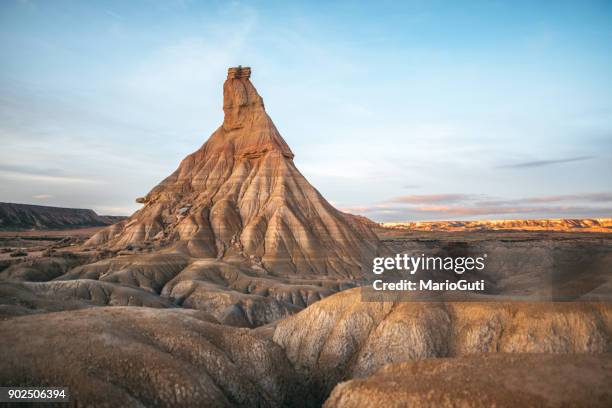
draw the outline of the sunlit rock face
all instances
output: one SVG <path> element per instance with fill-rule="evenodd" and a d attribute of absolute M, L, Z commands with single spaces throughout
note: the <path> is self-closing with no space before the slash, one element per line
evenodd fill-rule
<path fill-rule="evenodd" d="M 229 68 L 223 88 L 225 117 L 223 123 L 200 149 L 186 157 L 175 171 L 140 200 L 145 206 L 118 226 L 106 229 L 91 238 L 87 244 L 117 249 L 147 241 L 166 243 L 183 254 L 197 258 L 239 258 L 276 275 L 319 275 L 352 278 L 361 277 L 370 266 L 370 259 L 380 251 L 380 242 L 367 226 L 360 225 L 330 205 L 295 167 L 292 152 L 265 111 L 263 100 L 250 81 L 251 68 Z"/>
<path fill-rule="evenodd" d="M 567 407 L 575 406 L 606 407 L 612 406 L 612 354 L 592 355 L 580 354 L 568 355 L 532 354 L 493 354 L 489 355 L 478 355 L 449 359 L 436 359 L 387 365 L 369 378 L 350 381 L 338 384 L 325 404 L 324 408 L 375 407 L 388 407 L 391 400 L 396 407 Z M 567 383 L 571 377 L 571 386 Z"/>
<path fill-rule="evenodd" d="M 374 302 L 362 301 L 360 287 L 332 295 L 296 314 L 278 322 L 274 334 L 274 341 L 282 347 L 300 379 L 318 394 L 319 401 L 323 401 L 337 383 L 351 379 L 368 377 L 389 364 L 430 359 L 451 358 L 483 354 L 509 353 L 591 354 L 601 355 L 612 351 L 612 306 L 606 302 L 415 302 Z M 333 406 L 341 400 L 337 395 Z M 365 399 L 362 406 L 370 406 Z"/>

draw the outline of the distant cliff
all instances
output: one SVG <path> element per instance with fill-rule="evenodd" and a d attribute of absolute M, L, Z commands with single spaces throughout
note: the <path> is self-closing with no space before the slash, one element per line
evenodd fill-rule
<path fill-rule="evenodd" d="M 499 220 L 477 221 L 441 221 L 419 222 L 389 222 L 380 224 L 385 228 L 389 228 L 419 231 L 502 231 L 506 230 L 525 231 L 532 231 L 601 232 L 612 232 L 612 218 L 599 218 L 597 219 L 545 219 L 523 220 Z"/>
<path fill-rule="evenodd" d="M 116 216 L 102 216 L 90 209 L 79 209 L 55 207 L 32 205 L 26 204 L 4 203 L 0 202 L 0 230 L 61 229 L 110 225 L 125 218 Z"/>

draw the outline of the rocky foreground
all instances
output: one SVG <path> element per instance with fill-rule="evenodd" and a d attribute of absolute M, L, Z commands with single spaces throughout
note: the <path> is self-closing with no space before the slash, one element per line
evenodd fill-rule
<path fill-rule="evenodd" d="M 368 377 L 390 363 L 497 353 L 605 354 L 612 352 L 612 306 L 608 303 L 525 303 L 431 302 L 427 303 L 409 302 L 362 302 L 360 289 L 353 289 L 333 296 L 314 305 L 294 316 L 279 322 L 274 333 L 274 341 L 282 346 L 301 380 L 309 386 L 321 401 L 338 383 L 347 379 Z"/>
<path fill-rule="evenodd" d="M 612 355 L 490 354 L 448 359 L 436 359 L 388 365 L 367 379 L 353 380 L 339 384 L 325 403 L 324 407 L 450 407 L 498 407 L 502 408 L 525 407 L 557 407 L 612 406 L 612 393 L 609 388 L 612 381 Z"/>
<path fill-rule="evenodd" d="M 4 385 L 70 386 L 74 404 L 99 406 L 321 406 L 424 406 L 510 406 L 518 400 L 522 406 L 608 406 L 612 400 L 612 308 L 609 303 L 426 303 L 362 302 L 359 287 L 329 297 L 271 326 L 249 329 L 227 326 L 203 311 L 182 308 L 122 307 L 101 307 L 9 318 L 0 322 L 0 345 L 5 355 L 0 361 L 0 382 Z"/>

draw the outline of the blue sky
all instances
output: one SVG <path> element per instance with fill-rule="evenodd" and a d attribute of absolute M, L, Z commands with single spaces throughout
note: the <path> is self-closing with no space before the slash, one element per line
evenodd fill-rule
<path fill-rule="evenodd" d="M 265 100 L 267 111 L 294 152 L 297 166 L 333 205 L 382 221 L 612 216 L 612 2 L 428 1 L 398 2 L 252 2 L 130 1 L 86 2 L 7 0 L 0 2 L 0 201 L 92 208 L 103 214 L 128 214 L 139 207 L 134 198 L 145 194 L 175 168 L 184 156 L 197 149 L 222 122 L 222 83 L 229 65 L 250 65 L 253 70 L 252 80 Z"/>

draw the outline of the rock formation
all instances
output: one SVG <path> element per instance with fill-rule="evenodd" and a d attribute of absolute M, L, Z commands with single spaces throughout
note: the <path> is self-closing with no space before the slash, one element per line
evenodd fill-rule
<path fill-rule="evenodd" d="M 250 81 L 251 68 L 230 68 L 223 88 L 225 120 L 203 146 L 183 160 L 177 170 L 138 201 L 145 205 L 127 220 L 98 233 L 89 240 L 88 245 L 118 249 L 148 241 L 157 241 L 168 244 L 171 249 L 195 258 L 240 258 L 252 265 L 278 275 L 361 277 L 369 267 L 370 260 L 379 250 L 379 241 L 370 229 L 332 207 L 298 170 L 293 161 L 294 154 L 283 139 L 265 110 L 263 101 Z"/>
<path fill-rule="evenodd" d="M 292 153 L 265 111 L 263 101 L 251 83 L 249 68 L 230 68 L 223 88 L 225 117 L 223 123 L 200 149 L 186 157 L 175 172 L 139 200 L 145 206 L 129 218 L 102 230 L 88 240 L 84 247 L 70 247 L 71 251 L 81 252 L 86 258 L 64 263 L 57 257 L 43 257 L 11 265 L 0 273 L 0 280 L 20 282 L 4 289 L 9 306 L 2 312 L 6 315 L 18 315 L 47 310 L 63 310 L 89 305 L 153 305 L 157 307 L 175 306 L 203 310 L 222 323 L 235 326 L 254 327 L 267 324 L 292 314 L 333 293 L 355 285 L 352 279 L 363 279 L 371 265 L 371 258 L 384 251 L 380 242 L 363 218 L 340 212 L 331 206 L 294 166 Z M 32 300 L 24 304 L 15 304 L 10 300 L 13 292 Z M 62 309 L 56 298 L 60 298 L 68 305 Z"/>

